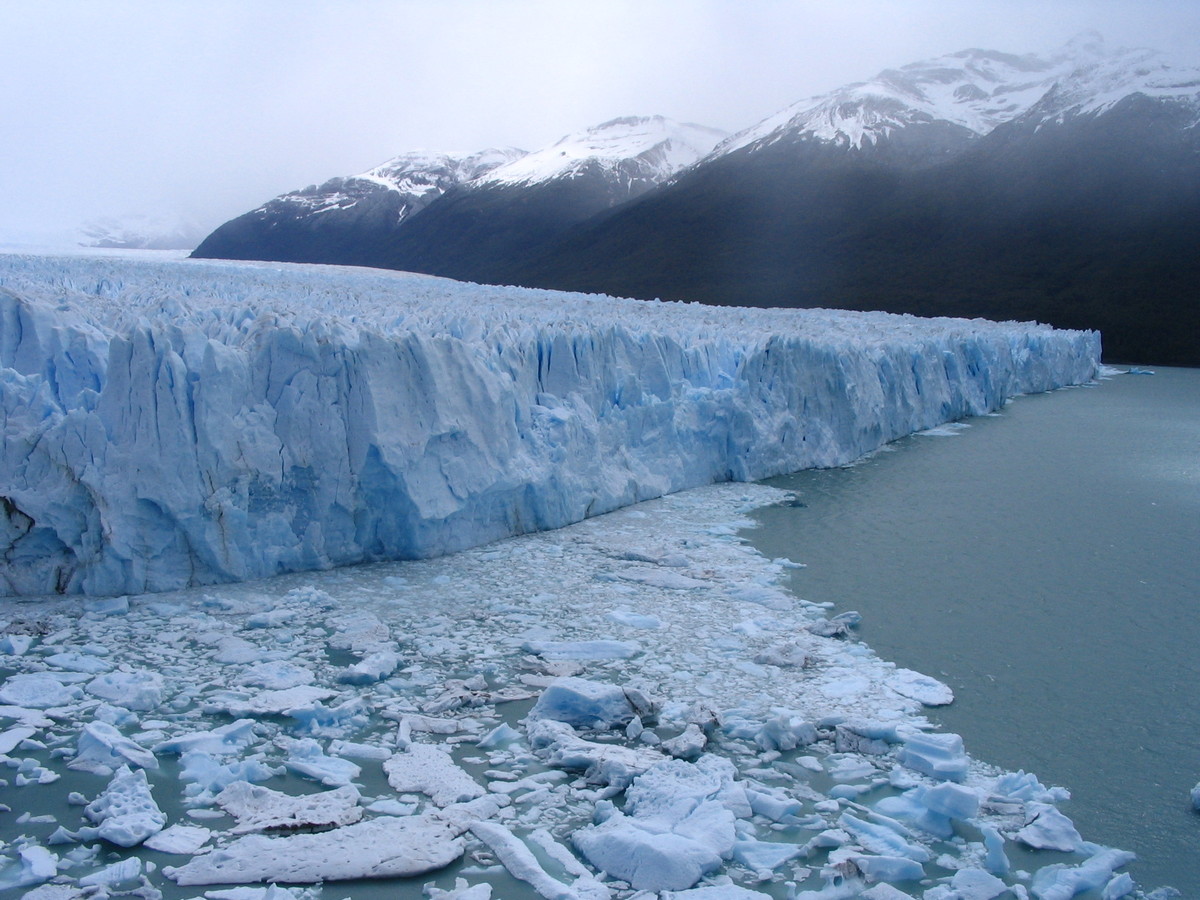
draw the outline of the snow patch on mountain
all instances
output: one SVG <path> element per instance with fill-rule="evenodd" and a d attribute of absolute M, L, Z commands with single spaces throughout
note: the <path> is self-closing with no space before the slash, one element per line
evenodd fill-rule
<path fill-rule="evenodd" d="M 590 169 L 612 172 L 624 171 L 628 178 L 652 184 L 657 184 L 708 154 L 726 134 L 719 130 L 693 124 L 675 122 L 662 116 L 618 118 L 565 137 L 549 146 L 499 167 L 475 181 L 475 185 L 532 185 L 563 178 L 579 177 Z"/>
<path fill-rule="evenodd" d="M 320 185 L 282 195 L 253 211 L 252 215 L 273 216 L 285 211 L 295 216 L 310 215 L 350 209 L 366 198 L 378 195 L 380 191 L 394 192 L 402 196 L 397 222 L 421 210 L 450 189 L 524 156 L 525 151 L 514 148 L 490 148 L 475 153 L 414 151 L 402 154 L 359 175 L 334 178 Z"/>

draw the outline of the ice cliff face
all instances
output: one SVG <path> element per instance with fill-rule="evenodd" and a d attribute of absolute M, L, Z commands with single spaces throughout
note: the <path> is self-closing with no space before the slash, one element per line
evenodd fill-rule
<path fill-rule="evenodd" d="M 1099 360 L 1099 335 L 1038 326 L 819 310 L 756 310 L 665 304 L 466 284 L 393 272 L 256 264 L 0 256 L 0 591 L 15 594 L 144 592 L 382 559 L 437 555 L 521 532 L 556 527 L 644 499 L 713 481 L 754 479 L 807 467 L 845 463 L 897 437 L 958 417 L 993 410 L 1009 396 L 1089 380 Z"/>

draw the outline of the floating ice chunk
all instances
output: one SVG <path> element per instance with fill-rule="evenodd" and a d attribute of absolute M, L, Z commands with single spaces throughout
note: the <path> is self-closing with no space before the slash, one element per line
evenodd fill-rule
<path fill-rule="evenodd" d="M 978 814 L 980 803 L 980 797 L 974 790 L 951 782 L 945 782 L 932 787 L 920 787 L 913 792 L 915 797 L 932 811 L 953 819 L 966 820 L 972 818 Z"/>
<path fill-rule="evenodd" d="M 1070 866 L 1058 864 L 1041 868 L 1034 875 L 1030 888 L 1034 896 L 1040 900 L 1068 900 L 1078 894 L 1088 890 L 1097 890 L 1106 886 L 1113 874 L 1114 870 L 1135 860 L 1137 856 L 1130 852 L 1112 849 L 1102 849 L 1079 866 Z"/>
<path fill-rule="evenodd" d="M 162 676 L 157 673 L 144 670 L 137 670 L 130 672 L 112 672 L 100 675 L 86 685 L 87 692 L 93 695 L 120 705 L 125 708 L 138 711 L 148 711 L 156 708 L 162 703 L 164 688 Z"/>
<path fill-rule="evenodd" d="M 216 804 L 237 819 L 238 823 L 229 833 L 236 834 L 263 831 L 282 831 L 314 827 L 333 827 L 351 824 L 360 820 L 364 812 L 359 805 L 360 794 L 354 786 L 346 785 L 333 790 L 298 796 L 293 796 L 242 781 L 232 783 L 215 797 Z"/>
<path fill-rule="evenodd" d="M 1192 803 L 1193 809 L 1200 811 L 1200 782 L 1196 786 L 1191 789 L 1190 798 Z"/>
<path fill-rule="evenodd" d="M 1049 849 L 1067 852 L 1079 849 L 1083 840 L 1070 819 L 1053 806 L 1045 803 L 1031 802 L 1026 804 L 1026 822 L 1024 827 L 1016 833 L 1016 839 L 1027 845 L 1036 849 Z"/>
<path fill-rule="evenodd" d="M 527 733 L 532 749 L 551 767 L 583 772 L 588 783 L 609 785 L 618 790 L 628 786 L 634 778 L 665 758 L 663 754 L 651 748 L 632 748 L 611 744 L 596 743 L 579 738 L 569 724 L 552 720 L 530 718 L 527 722 Z"/>
<path fill-rule="evenodd" d="M 265 888 L 256 888 L 244 887 L 222 890 L 206 891 L 204 895 L 207 900 L 320 900 L 320 887 L 308 889 L 304 888 L 287 888 L 272 884 Z"/>
<path fill-rule="evenodd" d="M 904 737 L 904 743 L 897 756 L 902 765 L 936 779 L 960 782 L 964 780 L 969 769 L 969 760 L 964 750 L 961 736 L 951 733 L 914 733 Z"/>
<path fill-rule="evenodd" d="M 663 900 L 762 900 L 771 896 L 767 894 L 731 884 L 707 886 L 662 894 Z"/>
<path fill-rule="evenodd" d="M 182 754 L 188 752 L 198 752 L 218 756 L 229 755 L 239 753 L 255 740 L 254 729 L 255 723 L 254 719 L 244 718 L 211 730 L 186 733 L 159 743 L 152 748 L 156 754 Z"/>
<path fill-rule="evenodd" d="M 311 669 L 287 660 L 273 660 L 252 665 L 236 682 L 241 685 L 257 686 L 270 690 L 280 690 L 310 684 L 316 679 Z"/>
<path fill-rule="evenodd" d="M 1004 839 L 994 827 L 985 824 L 981 828 L 986 854 L 983 867 L 991 874 L 1002 877 L 1009 873 L 1011 865 L 1004 850 Z"/>
<path fill-rule="evenodd" d="M 521 733 L 506 723 L 502 723 L 477 742 L 477 746 L 483 749 L 494 749 L 520 739 Z"/>
<path fill-rule="evenodd" d="M 704 750 L 707 744 L 707 737 L 696 723 L 688 724 L 684 732 L 675 737 L 662 742 L 660 748 L 673 757 L 689 761 L 697 759 Z"/>
<path fill-rule="evenodd" d="M 661 619 L 656 616 L 637 613 L 624 609 L 616 609 L 608 612 L 607 617 L 611 620 L 625 626 L 641 629 L 659 629 L 663 626 Z"/>
<path fill-rule="evenodd" d="M 205 713 L 225 713 L 234 717 L 279 715 L 312 706 L 316 702 L 333 696 L 338 692 L 308 684 L 285 689 L 265 691 L 248 696 L 243 692 L 221 691 L 213 694 L 200 706 Z"/>
<path fill-rule="evenodd" d="M 911 900 L 911 895 L 903 892 L 884 882 L 880 882 L 872 887 L 861 892 L 858 896 L 866 900 Z"/>
<path fill-rule="evenodd" d="M 448 891 L 438 888 L 431 883 L 424 885 L 424 892 L 430 900 L 491 900 L 492 888 L 490 884 L 480 883 L 470 887 L 464 878 L 455 878 L 455 888 Z"/>
<path fill-rule="evenodd" d="M 295 739 L 282 737 L 275 739 L 277 743 L 289 752 L 289 757 L 283 762 L 287 769 L 315 780 L 328 786 L 337 787 L 349 784 L 362 773 L 361 767 L 349 760 L 327 756 L 317 742 L 312 739 Z"/>
<path fill-rule="evenodd" d="M 992 788 L 992 795 L 1002 799 L 1046 802 L 1051 803 L 1069 799 L 1070 793 L 1063 788 L 1059 787 L 1045 788 L 1033 774 L 1019 770 L 1014 773 L 1006 773 L 996 780 Z"/>
<path fill-rule="evenodd" d="M 1133 893 L 1136 886 L 1132 877 L 1127 873 L 1122 873 L 1113 877 L 1105 886 L 1101 896 L 1101 900 L 1119 900 Z"/>
<path fill-rule="evenodd" d="M 277 629 L 291 622 L 297 615 L 296 611 L 287 606 L 253 614 L 247 618 L 246 625 L 251 628 L 258 628 Z"/>
<path fill-rule="evenodd" d="M 917 881 L 925 877 L 923 866 L 918 862 L 910 858 L 904 857 L 877 855 L 862 855 L 854 854 L 849 857 L 856 867 L 868 880 L 892 883 L 907 881 Z"/>
<path fill-rule="evenodd" d="M 332 740 L 328 748 L 330 755 L 358 759 L 384 760 L 390 757 L 394 751 L 388 748 L 371 744 L 359 743 L 341 740 Z"/>
<path fill-rule="evenodd" d="M 548 900 L 581 900 L 583 893 L 569 887 L 548 874 L 528 846 L 503 825 L 488 821 L 480 821 L 471 825 L 471 832 L 487 845 L 512 876 L 531 885 L 537 893 Z M 609 897 L 608 890 L 593 879 L 588 879 L 587 886 L 592 889 L 587 892 L 590 897 Z"/>
<path fill-rule="evenodd" d="M 138 880 L 142 873 L 142 861 L 136 857 L 128 857 L 78 879 L 82 887 L 102 886 L 109 887 Z"/>
<path fill-rule="evenodd" d="M 944 706 L 953 702 L 954 696 L 951 688 L 934 678 L 906 668 L 897 668 L 886 680 L 887 687 L 904 697 L 915 700 L 928 707 Z"/>
<path fill-rule="evenodd" d="M 161 852 L 184 855 L 196 854 L 211 838 L 213 833 L 210 829 L 199 826 L 178 824 L 167 827 L 162 831 L 149 837 L 143 842 L 143 846 Z"/>
<path fill-rule="evenodd" d="M 98 774 L 110 775 L 123 764 L 131 764 L 143 768 L 157 770 L 159 766 L 158 760 L 150 751 L 123 735 L 111 725 L 100 721 L 93 721 L 84 726 L 78 739 L 76 756 L 67 766 L 72 769 L 92 772 Z"/>
<path fill-rule="evenodd" d="M 474 799 L 482 796 L 487 792 L 470 775 L 455 763 L 449 754 L 436 745 L 412 743 L 406 750 L 394 755 L 384 763 L 383 768 L 393 789 L 400 793 L 419 792 L 428 795 L 436 806 L 445 806 Z"/>
<path fill-rule="evenodd" d="M 773 870 L 799 855 L 803 851 L 799 845 L 789 843 L 743 839 L 734 844 L 732 856 L 736 862 L 755 872 L 766 870 Z"/>
<path fill-rule="evenodd" d="M 369 684 L 380 681 L 392 674 L 399 665 L 400 661 L 398 654 L 391 650 L 381 650 L 369 654 L 359 662 L 351 666 L 338 676 L 338 680 L 344 683 L 359 685 Z"/>
<path fill-rule="evenodd" d="M 10 861 L 0 856 L 0 890 L 21 887 L 27 887 L 44 883 L 57 875 L 58 857 L 47 849 L 31 842 L 18 842 L 17 860 Z"/>
<path fill-rule="evenodd" d="M 952 878 L 950 884 L 959 900 L 993 900 L 1008 890 L 1008 886 L 1000 879 L 980 868 L 968 867 L 957 871 Z"/>
<path fill-rule="evenodd" d="M 848 813 L 843 813 L 837 823 L 847 832 L 865 849 L 875 854 L 900 856 L 921 863 L 929 861 L 931 856 L 928 850 L 921 846 L 908 842 L 896 831 L 884 824 L 862 820 Z"/>
<path fill-rule="evenodd" d="M 213 659 L 217 662 L 227 664 L 237 664 L 253 662 L 262 658 L 263 650 L 251 642 L 236 636 L 229 636 L 220 639 L 212 653 Z"/>
<path fill-rule="evenodd" d="M 154 801 L 144 769 L 131 771 L 128 766 L 122 766 L 116 773 L 103 793 L 84 808 L 87 817 L 98 826 L 94 831 L 96 836 L 122 847 L 132 847 L 141 843 L 151 835 L 161 831 L 166 823 L 166 817 Z"/>
<path fill-rule="evenodd" d="M 44 661 L 51 666 L 69 671 L 91 674 L 95 674 L 109 671 L 113 668 L 113 664 L 97 656 L 76 651 L 67 651 L 46 656 Z"/>
<path fill-rule="evenodd" d="M 210 754 L 194 751 L 183 754 L 181 759 L 180 779 L 187 782 L 183 792 L 191 805 L 208 805 L 214 802 L 215 796 L 231 784 L 241 781 L 260 782 L 285 772 L 285 767 L 272 767 L 258 759 L 248 759 L 222 764 Z"/>
<path fill-rule="evenodd" d="M 763 665 L 772 665 L 784 668 L 800 668 L 808 666 L 811 661 L 810 654 L 799 645 L 793 642 L 783 642 L 771 646 L 757 654 L 754 658 L 754 662 Z"/>
<path fill-rule="evenodd" d="M 0 637 L 0 653 L 15 656 L 21 656 L 28 652 L 34 641 L 33 635 L 19 634 L 6 634 Z"/>
<path fill-rule="evenodd" d="M 763 816 L 775 822 L 795 821 L 795 817 L 802 811 L 802 804 L 799 800 L 786 796 L 779 790 L 762 787 L 758 788 L 746 787 L 745 793 L 753 814 Z"/>
<path fill-rule="evenodd" d="M 53 674 L 46 672 L 10 675 L 0 687 L 0 703 L 37 709 L 45 709 L 67 705 L 79 699 L 83 692 L 77 685 L 65 683 Z"/>
<path fill-rule="evenodd" d="M 594 867 L 644 890 L 683 890 L 693 886 L 702 876 L 716 870 L 732 853 L 737 838 L 730 806 L 742 807 L 747 804 L 742 786 L 734 784 L 734 766 L 723 758 L 708 755 L 695 764 L 673 759 L 653 766 L 635 780 L 626 793 L 625 813 L 614 811 L 612 816 L 597 825 L 590 825 L 574 833 L 572 841 Z"/>
<path fill-rule="evenodd" d="M 403 817 L 382 816 L 321 833 L 273 837 L 249 835 L 238 838 L 224 848 L 196 857 L 182 867 L 164 867 L 163 872 L 181 885 L 269 882 L 306 883 L 364 878 L 412 877 L 445 867 L 463 855 L 464 843 L 460 836 L 475 822 L 494 816 L 501 806 L 493 797 L 487 797 L 419 815 Z"/>
<path fill-rule="evenodd" d="M 840 753 L 851 753 L 875 756 L 880 756 L 889 752 L 891 743 L 895 740 L 894 729 L 861 722 L 841 723 L 835 726 L 835 750 Z"/>
<path fill-rule="evenodd" d="M 885 815 L 890 816 L 944 840 L 954 837 L 954 827 L 948 817 L 933 811 L 920 800 L 920 787 L 907 791 L 898 797 L 882 797 L 875 805 L 875 809 Z"/>
<path fill-rule="evenodd" d="M 653 712 L 653 706 L 639 691 L 604 682 L 597 682 L 575 677 L 565 677 L 556 680 L 545 689 L 530 713 L 531 718 L 550 719 L 566 723 L 576 728 L 605 729 L 625 726 L 631 720 Z"/>
<path fill-rule="evenodd" d="M 38 728 L 22 725 L 12 727 L 0 733 L 0 755 L 8 754 L 24 741 L 38 733 Z"/>
<path fill-rule="evenodd" d="M 817 740 L 817 732 L 815 726 L 804 718 L 789 712 L 782 712 L 761 725 L 752 735 L 753 739 L 757 746 L 766 751 L 788 751 L 813 743 Z"/>
<path fill-rule="evenodd" d="M 363 698 L 355 696 L 336 706 L 329 707 L 318 701 L 288 710 L 286 715 L 298 721 L 295 731 L 324 736 L 332 734 L 342 734 L 354 728 L 364 726 L 369 719 L 370 709 Z"/>
<path fill-rule="evenodd" d="M 587 660 L 610 660 L 631 658 L 642 650 L 637 643 L 612 640 L 593 640 L 591 641 L 528 641 L 522 644 L 522 650 L 539 655 L 547 659 L 556 660 L 582 659 Z"/>
<path fill-rule="evenodd" d="M 598 826 L 588 826 L 576 832 L 572 839 L 578 849 L 594 867 L 630 884 L 636 889 L 657 891 L 684 890 L 693 886 L 705 875 L 720 868 L 722 857 L 705 844 L 689 837 L 669 832 L 659 833 L 650 831 L 624 816 L 618 814 Z"/>
<path fill-rule="evenodd" d="M 129 598 L 125 596 L 115 596 L 113 597 L 104 597 L 88 598 L 83 601 L 83 606 L 86 613 L 103 616 L 128 614 L 129 608 Z"/>

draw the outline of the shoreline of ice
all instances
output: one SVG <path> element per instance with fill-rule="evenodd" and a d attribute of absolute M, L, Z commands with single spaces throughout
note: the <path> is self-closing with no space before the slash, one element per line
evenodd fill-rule
<path fill-rule="evenodd" d="M 514 534 L 555 528 L 646 499 L 713 482 L 754 480 L 807 467 L 844 464 L 904 435 L 997 408 L 1010 397 L 1090 380 L 1099 364 L 1099 335 L 1035 325 L 822 310 L 762 310 L 639 301 L 467 284 L 402 273 L 330 267 L 179 260 L 0 255 L 0 411 L 6 426 L 0 461 L 0 593 L 113 595 L 228 582 L 375 560 L 433 557 Z"/>
<path fill-rule="evenodd" d="M 139 890 L 143 896 L 279 899 L 314 895 L 297 889 L 248 894 L 248 885 L 378 877 L 387 896 L 452 900 L 578 896 L 592 900 L 764 900 L 1057 898 L 1142 896 L 1121 868 L 1133 855 L 1087 843 L 1058 808 L 1067 793 L 1022 773 L 1004 773 L 967 755 L 956 736 L 932 731 L 921 706 L 950 700 L 937 681 L 887 663 L 853 638 L 854 617 L 802 601 L 781 586 L 789 561 L 766 559 L 737 536 L 752 509 L 787 497 L 764 485 L 723 484 L 678 493 L 547 533 L 525 535 L 437 559 L 371 565 L 124 599 L 0 600 L 0 664 L 9 674 L 0 688 L 1 741 L 9 780 L 0 884 L 44 900 L 73 900 Z M 323 896 L 383 897 L 356 881 L 353 888 L 326 883 Z"/>

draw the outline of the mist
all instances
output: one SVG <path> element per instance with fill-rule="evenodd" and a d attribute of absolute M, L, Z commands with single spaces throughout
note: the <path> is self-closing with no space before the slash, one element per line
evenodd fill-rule
<path fill-rule="evenodd" d="M 1024 2 L 953 4 L 941 2 L 818 2 L 627 0 L 590 5 L 521 0 L 501 4 L 480 0 L 327 2 L 78 2 L 0 6 L 5 65 L 0 73 L 0 192 L 0 241 L 57 239 L 98 216 L 137 214 L 189 218 L 206 230 L 280 193 L 367 168 L 412 149 L 473 150 L 495 145 L 535 149 L 569 133 L 618 116 L 656 114 L 738 132 L 789 104 L 910 61 L 976 46 L 1017 53 L 1050 51 L 1083 30 L 1097 30 L 1113 45 L 1153 46 L 1180 63 L 1200 61 L 1200 6 L 1190 2 Z"/>

